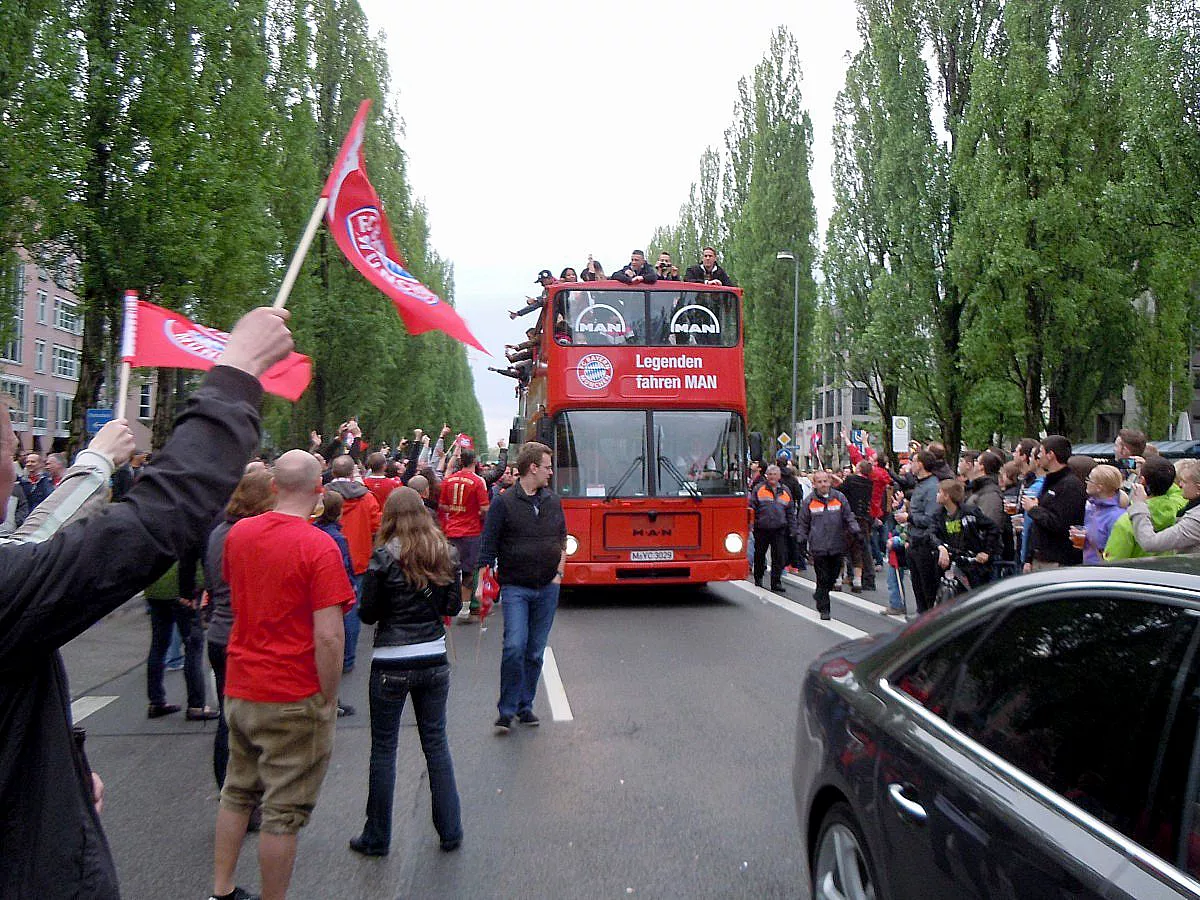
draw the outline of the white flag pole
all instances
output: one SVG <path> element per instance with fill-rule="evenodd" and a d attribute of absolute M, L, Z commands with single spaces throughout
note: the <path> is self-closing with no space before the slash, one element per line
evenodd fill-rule
<path fill-rule="evenodd" d="M 125 418 L 130 376 L 132 366 L 129 360 L 136 355 L 137 315 L 138 293 L 128 289 L 124 294 L 124 318 L 121 350 L 122 362 L 119 379 L 117 399 L 114 418 L 120 419 Z"/>
<path fill-rule="evenodd" d="M 274 309 L 285 307 L 292 288 L 298 276 L 301 264 L 306 256 L 317 229 L 328 206 L 329 198 L 322 196 L 317 203 L 290 263 L 289 267 L 273 305 Z"/>

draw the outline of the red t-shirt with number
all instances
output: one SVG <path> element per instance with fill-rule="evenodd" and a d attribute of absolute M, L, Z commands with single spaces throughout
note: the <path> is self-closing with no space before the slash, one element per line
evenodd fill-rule
<path fill-rule="evenodd" d="M 489 495 L 484 479 L 474 472 L 459 471 L 446 478 L 442 483 L 439 498 L 438 513 L 445 535 L 452 538 L 480 536 L 484 527 L 481 512 L 489 503 Z"/>
<path fill-rule="evenodd" d="M 222 573 L 230 586 L 234 620 L 227 650 L 226 695 L 256 702 L 296 702 L 320 692 L 315 655 L 313 613 L 320 609 L 337 605 L 351 606 L 355 596 L 337 545 L 332 538 L 300 517 L 276 512 L 269 512 L 234 523 L 225 540 Z"/>

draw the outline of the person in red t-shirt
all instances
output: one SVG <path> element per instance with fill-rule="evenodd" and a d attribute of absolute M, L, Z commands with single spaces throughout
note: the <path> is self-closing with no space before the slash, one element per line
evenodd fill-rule
<path fill-rule="evenodd" d="M 337 545 L 330 536 L 310 526 L 308 519 L 322 490 L 319 463 L 306 451 L 292 450 L 280 457 L 275 466 L 276 510 L 240 520 L 229 531 L 224 547 L 223 572 L 229 586 L 234 619 L 227 650 L 226 713 L 230 734 L 230 756 L 217 817 L 214 862 L 214 896 L 223 897 L 234 890 L 233 876 L 251 812 L 259 804 L 263 810 L 259 848 L 264 896 L 285 897 L 294 864 L 298 830 L 305 825 L 314 807 L 331 755 L 344 640 L 343 609 L 352 605 L 355 597 Z"/>
<path fill-rule="evenodd" d="M 387 463 L 386 456 L 381 452 L 374 452 L 367 458 L 367 467 L 369 472 L 364 478 L 364 484 L 376 500 L 381 511 L 385 505 L 388 495 L 397 487 L 401 486 L 401 480 L 397 477 L 386 477 L 385 470 Z"/>
<path fill-rule="evenodd" d="M 486 483 L 476 470 L 477 464 L 474 449 L 462 448 L 459 452 L 459 468 L 442 482 L 439 496 L 438 515 L 444 532 L 457 552 L 462 579 L 461 588 L 465 616 L 477 615 L 480 608 L 479 601 L 475 597 L 475 576 L 483 526 L 490 503 L 490 497 Z"/>

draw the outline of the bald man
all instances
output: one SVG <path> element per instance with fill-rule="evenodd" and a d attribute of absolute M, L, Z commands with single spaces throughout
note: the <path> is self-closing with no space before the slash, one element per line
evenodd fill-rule
<path fill-rule="evenodd" d="M 262 806 L 259 858 L 262 871 L 262 897 L 278 900 L 286 895 L 295 859 L 298 832 L 313 811 L 331 754 L 344 642 L 342 616 L 355 597 L 336 542 L 308 521 L 323 490 L 320 465 L 306 450 L 291 450 L 277 460 L 272 473 L 277 499 L 275 510 L 236 522 L 227 535 L 222 568 L 230 588 L 234 622 L 227 650 L 226 714 L 230 735 L 230 757 L 216 822 L 214 898 L 249 897 L 232 880 L 252 809 Z"/>

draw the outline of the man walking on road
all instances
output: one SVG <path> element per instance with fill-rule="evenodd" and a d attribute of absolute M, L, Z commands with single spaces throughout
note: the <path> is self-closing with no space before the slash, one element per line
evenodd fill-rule
<path fill-rule="evenodd" d="M 807 541 L 813 562 L 816 581 L 815 601 L 822 620 L 831 619 L 830 592 L 842 566 L 843 555 L 860 534 L 859 524 L 845 495 L 832 488 L 832 479 L 828 472 L 819 471 L 813 475 L 814 489 L 799 514 L 799 540 Z"/>
<path fill-rule="evenodd" d="M 478 566 L 482 569 L 497 563 L 504 623 L 503 649 L 498 717 L 493 725 L 499 734 L 509 733 L 514 716 L 527 725 L 536 726 L 540 722 L 532 707 L 543 664 L 543 655 L 556 611 L 565 560 L 566 525 L 559 498 L 547 488 L 552 474 L 551 448 L 537 442 L 524 443 L 517 458 L 518 481 L 491 504 L 483 533 Z M 476 600 L 482 602 L 483 580 L 477 577 Z"/>
<path fill-rule="evenodd" d="M 479 611 L 479 604 L 473 598 L 483 523 L 490 505 L 489 491 L 484 480 L 477 472 L 477 462 L 474 449 L 462 449 L 459 458 L 459 469 L 442 481 L 438 507 L 438 518 L 444 533 L 457 553 L 462 579 L 461 589 L 464 611 L 459 616 L 466 617 Z"/>
<path fill-rule="evenodd" d="M 339 548 L 330 536 L 307 521 L 322 491 L 320 464 L 305 450 L 290 450 L 278 459 L 274 471 L 277 500 L 275 510 L 238 521 L 226 537 L 223 566 L 235 618 L 227 650 L 226 713 L 230 734 L 230 755 L 216 823 L 213 897 L 217 900 L 240 900 L 250 897 L 232 881 L 251 812 L 261 804 L 262 818 L 259 852 L 264 900 L 282 900 L 286 895 L 295 859 L 298 832 L 312 814 L 331 754 L 344 639 L 341 611 L 355 599 Z"/>
<path fill-rule="evenodd" d="M 766 555 L 769 548 L 771 553 L 771 590 L 777 593 L 784 593 L 782 577 L 789 560 L 789 540 L 796 532 L 797 518 L 796 509 L 797 503 L 792 491 L 782 484 L 782 471 L 778 465 L 772 464 L 765 469 L 765 478 L 751 493 L 750 506 L 754 513 L 754 546 L 753 573 L 755 585 L 761 587 L 766 567 Z"/>

